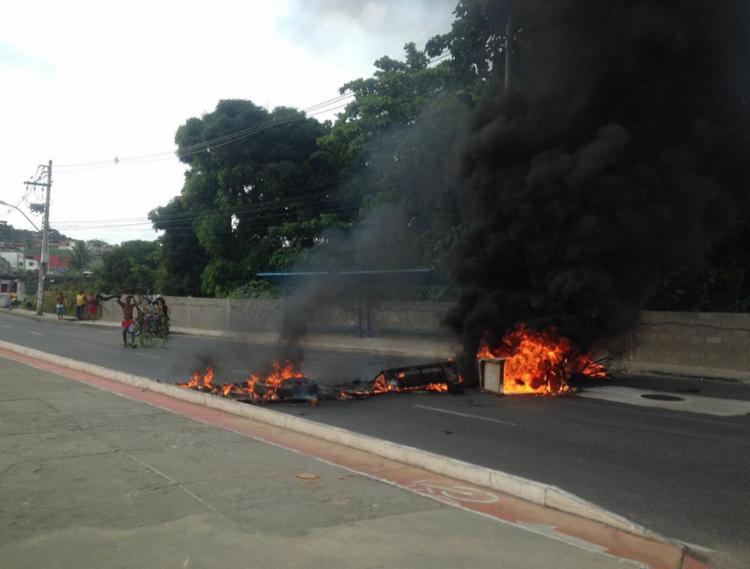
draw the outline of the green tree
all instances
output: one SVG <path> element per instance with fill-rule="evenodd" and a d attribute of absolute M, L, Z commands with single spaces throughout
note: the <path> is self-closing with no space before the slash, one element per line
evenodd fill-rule
<path fill-rule="evenodd" d="M 360 222 L 373 216 L 382 227 L 382 236 L 368 221 L 361 232 L 355 229 L 349 248 L 329 243 L 330 255 L 349 255 L 348 261 L 364 268 L 383 268 L 425 266 L 435 267 L 456 236 L 458 225 L 458 142 L 470 108 L 456 97 L 466 89 L 457 79 L 448 60 L 430 64 L 427 54 L 412 44 L 406 44 L 404 62 L 385 57 L 375 62 L 376 71 L 372 77 L 349 82 L 341 90 L 352 91 L 356 97 L 320 144 L 336 157 L 340 170 L 340 194 L 361 206 Z M 367 244 L 369 240 L 388 239 L 391 255 L 379 254 Z M 317 261 L 324 265 L 335 264 L 318 256 Z"/>
<path fill-rule="evenodd" d="M 412 124 L 422 113 L 427 103 L 437 95 L 455 92 L 459 87 L 446 61 L 432 66 L 426 53 L 417 49 L 413 42 L 405 46 L 405 59 L 401 61 L 385 56 L 374 62 L 376 70 L 372 77 L 353 80 L 341 87 L 340 93 L 353 92 L 354 98 L 337 120 L 330 133 L 321 139 L 321 147 L 329 152 L 342 176 L 342 184 L 344 191 L 349 180 L 358 175 L 368 166 L 368 154 L 372 145 L 385 132 Z"/>
<path fill-rule="evenodd" d="M 505 77 L 505 52 L 508 31 L 511 33 L 511 46 L 514 58 L 513 72 L 516 77 L 522 69 L 516 60 L 518 53 L 518 38 L 521 33 L 523 16 L 515 0 L 459 0 L 454 12 L 456 17 L 448 33 L 436 36 L 427 43 L 426 52 L 431 57 L 439 56 L 448 51 L 452 55 L 447 63 L 458 81 L 471 91 L 484 93 L 497 91 L 496 83 Z"/>
<path fill-rule="evenodd" d="M 268 267 L 273 251 L 263 243 L 271 228 L 342 210 L 334 195 L 335 169 L 328 154 L 318 147 L 318 139 L 326 133 L 328 127 L 294 109 L 277 108 L 269 112 L 249 101 L 227 100 L 219 102 L 215 111 L 200 118 L 190 118 L 176 133 L 179 158 L 189 166 L 181 196 L 182 213 L 157 211 L 154 217 L 156 226 L 165 231 L 166 256 L 185 256 L 175 251 L 173 238 L 193 231 L 208 260 L 201 269 L 201 290 L 208 295 L 223 295 L 253 278 L 256 273 Z"/>
<path fill-rule="evenodd" d="M 82 280 L 84 277 L 84 273 L 89 267 L 93 259 L 93 254 L 84 241 L 76 241 L 71 251 L 71 256 L 69 264 L 71 270 L 76 271 Z"/>
<path fill-rule="evenodd" d="M 101 264 L 95 269 L 94 278 L 99 289 L 106 292 L 115 294 L 126 293 L 138 293 L 143 294 L 156 292 L 156 285 L 157 273 L 159 268 L 160 246 L 159 242 L 139 241 L 128 241 L 103 255 Z"/>
<path fill-rule="evenodd" d="M 156 275 L 155 289 L 164 294 L 183 296 L 200 296 L 202 274 L 210 259 L 199 241 L 195 231 L 197 216 L 184 206 L 183 198 L 178 196 L 165 205 L 150 212 L 149 217 L 153 224 L 154 228 L 164 232 L 159 238 L 159 265 Z"/>

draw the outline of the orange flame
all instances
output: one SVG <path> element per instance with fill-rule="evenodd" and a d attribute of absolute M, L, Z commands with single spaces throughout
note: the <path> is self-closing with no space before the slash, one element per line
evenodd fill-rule
<path fill-rule="evenodd" d="M 208 367 L 205 375 L 201 375 L 200 372 L 196 371 L 192 374 L 191 378 L 187 383 L 177 384 L 181 387 L 191 389 L 212 391 L 213 387 L 213 383 L 214 373 L 212 368 Z"/>
<path fill-rule="evenodd" d="M 258 374 L 252 374 L 245 384 L 239 384 L 229 383 L 216 386 L 213 384 L 214 373 L 212 368 L 207 368 L 207 372 L 203 375 L 197 371 L 193 373 L 189 381 L 178 385 L 184 388 L 210 392 L 211 394 L 226 397 L 250 397 L 256 400 L 268 401 L 278 399 L 278 391 L 285 382 L 294 378 L 302 378 L 303 374 L 290 362 L 283 363 L 275 362 L 271 373 L 265 376 Z"/>
<path fill-rule="evenodd" d="M 273 371 L 265 377 L 257 374 L 251 375 L 247 381 L 247 391 L 253 398 L 266 401 L 278 400 L 278 390 L 284 383 L 292 379 L 299 379 L 304 377 L 302 373 L 293 363 L 288 361 L 283 364 L 277 361 L 273 363 Z"/>
<path fill-rule="evenodd" d="M 568 382 L 573 375 L 583 375 L 595 378 L 606 378 L 608 374 L 604 366 L 593 361 L 589 355 L 580 353 L 569 339 L 560 336 L 553 330 L 541 332 L 532 330 L 521 324 L 518 329 L 507 334 L 503 339 L 503 347 L 494 350 L 485 343 L 481 345 L 477 355 L 478 359 L 504 358 L 503 387 L 503 394 L 527 394 L 550 395 L 570 393 L 573 389 Z"/>

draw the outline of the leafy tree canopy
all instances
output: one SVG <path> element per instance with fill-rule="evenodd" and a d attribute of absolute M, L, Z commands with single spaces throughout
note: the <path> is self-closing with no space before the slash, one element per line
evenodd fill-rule
<path fill-rule="evenodd" d="M 162 208 L 152 214 L 156 227 L 166 231 L 168 240 L 192 230 L 209 261 L 202 267 L 201 290 L 209 295 L 224 294 L 252 278 L 259 271 L 268 266 L 272 252 L 260 247 L 272 227 L 305 220 L 340 208 L 334 194 L 335 170 L 329 156 L 317 146 L 318 139 L 326 133 L 328 127 L 296 110 L 280 107 L 270 112 L 246 100 L 226 100 L 220 102 L 215 111 L 200 118 L 191 118 L 177 131 L 176 140 L 180 159 L 189 166 L 180 201 L 181 212 L 171 212 Z"/>
<path fill-rule="evenodd" d="M 93 254 L 84 241 L 76 241 L 73 246 L 69 263 L 70 269 L 78 273 L 78 274 L 82 279 L 84 277 L 84 273 L 90 266 L 93 260 Z"/>
<path fill-rule="evenodd" d="M 470 89 L 483 90 L 487 87 L 494 88 L 494 84 L 505 76 L 505 50 L 507 34 L 511 32 L 511 41 L 515 41 L 521 29 L 520 14 L 515 14 L 509 29 L 508 24 L 514 12 L 514 0 L 459 0 L 454 12 L 456 17 L 449 32 L 434 37 L 427 43 L 426 51 L 429 56 L 436 57 L 449 50 L 451 57 L 448 64 L 454 74 L 463 85 Z"/>
<path fill-rule="evenodd" d="M 94 272 L 94 279 L 99 289 L 106 292 L 116 294 L 124 293 L 143 294 L 157 292 L 154 288 L 160 261 L 159 250 L 161 245 L 157 242 L 147 241 L 128 241 L 103 255 L 101 264 Z"/>

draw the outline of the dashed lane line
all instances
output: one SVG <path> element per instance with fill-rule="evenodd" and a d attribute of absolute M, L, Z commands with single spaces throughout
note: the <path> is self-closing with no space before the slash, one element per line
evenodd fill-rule
<path fill-rule="evenodd" d="M 157 355 L 148 354 L 138 350 L 135 350 L 132 352 L 140 356 L 153 359 L 162 359 L 162 357 Z"/>
<path fill-rule="evenodd" d="M 458 416 L 466 418 L 510 426 L 517 426 L 517 423 L 486 417 L 455 411 L 448 410 L 435 407 L 420 405 L 413 405 L 413 407 L 430 411 Z"/>

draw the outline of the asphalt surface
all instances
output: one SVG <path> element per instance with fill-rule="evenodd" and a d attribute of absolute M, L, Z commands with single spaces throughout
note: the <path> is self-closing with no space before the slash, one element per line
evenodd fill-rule
<path fill-rule="evenodd" d="M 750 414 L 727 415 L 679 412 L 679 401 L 672 410 L 574 396 L 558 398 L 502 398 L 471 391 L 461 395 L 414 394 L 385 396 L 364 401 L 324 402 L 317 408 L 279 404 L 278 410 L 420 448 L 558 486 L 613 511 L 662 534 L 733 555 L 744 562 L 750 562 Z M 218 381 L 242 380 L 249 372 L 265 365 L 277 352 L 273 348 L 214 338 L 175 336 L 166 348 L 128 350 L 119 346 L 118 330 L 37 321 L 4 313 L 0 317 L 0 339 L 164 381 L 179 381 L 208 362 L 216 366 Z M 687 396 L 701 402 L 750 401 L 750 385 L 719 381 L 662 377 L 616 377 L 603 387 L 591 386 L 589 393 L 604 393 L 611 386 L 623 386 L 680 399 Z M 307 375 L 326 383 L 371 378 L 382 368 L 421 362 L 405 358 L 315 350 L 307 352 L 303 368 Z"/>

